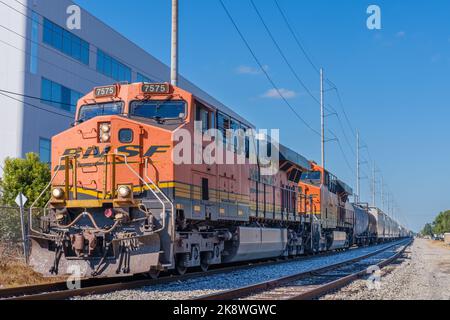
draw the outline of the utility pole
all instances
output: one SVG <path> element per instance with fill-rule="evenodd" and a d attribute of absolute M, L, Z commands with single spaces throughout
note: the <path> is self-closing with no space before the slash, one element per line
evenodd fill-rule
<path fill-rule="evenodd" d="M 172 32 L 171 55 L 171 84 L 174 86 L 178 86 L 178 37 L 179 39 L 178 32 L 179 21 L 178 12 L 178 0 L 172 0 Z"/>
<path fill-rule="evenodd" d="M 384 210 L 384 180 L 382 175 L 381 177 L 381 191 L 380 189 L 381 195 L 381 207 L 382 205 L 381 209 Z"/>
<path fill-rule="evenodd" d="M 324 77 L 323 70 L 321 67 L 320 72 L 320 83 L 321 81 L 320 88 L 320 93 L 321 113 L 321 160 L 322 166 L 325 170 L 325 123 L 324 102 Z"/>
<path fill-rule="evenodd" d="M 390 194 L 388 191 L 387 196 L 387 214 L 390 215 Z"/>
<path fill-rule="evenodd" d="M 360 201 L 360 147 L 359 130 L 357 130 L 357 140 L 356 155 L 357 159 L 356 166 L 356 203 L 359 203 Z"/>
<path fill-rule="evenodd" d="M 375 162 L 373 163 L 372 180 L 372 206 L 375 207 L 376 207 L 376 175 Z"/>

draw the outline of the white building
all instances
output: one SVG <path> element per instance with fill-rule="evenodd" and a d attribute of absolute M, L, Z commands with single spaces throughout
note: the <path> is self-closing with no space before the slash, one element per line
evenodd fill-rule
<path fill-rule="evenodd" d="M 170 71 L 168 67 L 158 60 L 86 11 L 81 9 L 81 29 L 69 30 L 67 26 L 67 8 L 75 3 L 67 0 L 1 0 L 0 5 L 0 117 L 2 121 L 0 128 L 0 163 L 7 157 L 22 157 L 29 152 L 39 153 L 43 161 L 50 161 L 50 140 L 52 136 L 68 128 L 74 120 L 74 108 L 77 99 L 97 86 L 123 81 L 133 82 L 142 81 L 169 82 Z M 220 105 L 213 98 L 181 77 L 180 86 L 193 92 L 208 102 Z M 164 43 L 160 45 L 171 45 Z"/>

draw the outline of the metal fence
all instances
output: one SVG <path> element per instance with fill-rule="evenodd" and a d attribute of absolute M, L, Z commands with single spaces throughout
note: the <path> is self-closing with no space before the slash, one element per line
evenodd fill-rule
<path fill-rule="evenodd" d="M 23 259 L 23 240 L 22 231 L 21 212 L 19 207 L 0 207 L 0 263 L 1 263 L 7 260 L 16 259 Z M 25 209 L 24 212 L 24 225 L 25 235 L 26 237 L 29 223 L 29 210 Z M 35 224 L 38 219 L 38 217 L 42 210 L 34 211 L 33 223 Z"/>

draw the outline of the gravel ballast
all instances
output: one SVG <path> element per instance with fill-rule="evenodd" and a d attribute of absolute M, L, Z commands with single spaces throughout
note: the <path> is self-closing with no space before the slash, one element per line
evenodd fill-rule
<path fill-rule="evenodd" d="M 381 271 L 380 287 L 377 289 L 369 290 L 366 280 L 358 280 L 336 292 L 325 296 L 321 299 L 328 300 L 450 300 L 450 248 L 440 247 L 427 240 L 420 239 L 416 239 L 413 245 L 408 248 L 402 258 L 398 260 L 396 264 L 392 264 Z"/>
<path fill-rule="evenodd" d="M 76 298 L 74 299 L 95 300 L 179 300 L 190 299 L 205 295 L 219 292 L 270 280 L 302 272 L 306 272 L 337 263 L 343 262 L 363 256 L 393 244 L 389 243 L 370 247 L 354 249 L 344 252 L 325 256 L 311 257 L 296 261 L 292 261 L 268 266 L 257 266 L 252 268 L 230 272 L 211 275 L 206 275 L 201 278 L 197 278 L 165 284 L 156 285 L 132 290 L 117 291 L 112 293 Z"/>

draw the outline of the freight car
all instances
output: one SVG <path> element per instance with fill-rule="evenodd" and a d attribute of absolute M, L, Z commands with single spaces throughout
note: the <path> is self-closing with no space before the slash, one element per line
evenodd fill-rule
<path fill-rule="evenodd" d="M 212 265 L 242 261 L 291 256 L 347 248 L 354 243 L 367 243 L 373 235 L 369 218 L 357 213 L 349 201 L 352 191 L 346 184 L 321 167 L 282 145 L 276 146 L 266 137 L 255 142 L 252 138 L 253 125 L 223 106 L 210 104 L 189 92 L 168 84 L 136 83 L 114 85 L 96 88 L 78 101 L 75 123 L 72 128 L 52 138 L 52 180 L 41 196 L 50 190 L 51 198 L 38 225 L 30 224 L 31 253 L 30 263 L 38 272 L 48 275 L 71 273 L 76 267 L 83 277 L 111 276 L 146 273 L 156 278 L 161 270 L 171 270 L 181 274 L 194 267 L 206 270 Z M 278 170 L 271 174 L 263 174 L 269 165 L 258 160 L 262 149 L 277 156 Z M 214 161 L 198 162 L 197 153 L 209 155 Z M 232 161 L 222 162 L 217 158 L 221 154 L 229 155 Z M 377 234 L 385 236 L 384 224 Z M 30 222 L 34 208 L 34 203 L 30 210 Z M 205 139 L 195 139 L 199 135 Z"/>
<path fill-rule="evenodd" d="M 367 245 L 375 243 L 377 239 L 377 223 L 376 219 L 373 215 L 369 213 L 369 209 L 367 205 L 363 204 L 352 204 L 353 206 L 355 218 L 354 235 L 354 243 L 357 245 Z"/>
<path fill-rule="evenodd" d="M 388 241 L 394 239 L 408 237 L 410 233 L 396 221 L 389 216 L 380 209 L 378 208 L 370 208 L 368 213 L 375 218 L 376 224 L 376 237 L 378 242 Z"/>

